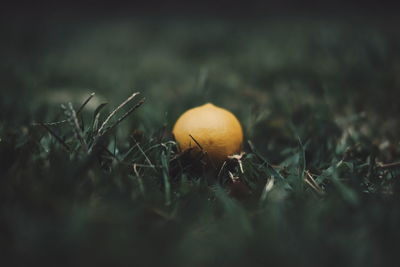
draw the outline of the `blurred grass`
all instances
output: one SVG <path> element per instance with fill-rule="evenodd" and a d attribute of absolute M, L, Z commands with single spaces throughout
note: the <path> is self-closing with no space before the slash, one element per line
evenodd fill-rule
<path fill-rule="evenodd" d="M 400 158 L 399 136 L 400 58 L 399 47 L 400 35 L 394 22 L 356 19 L 344 21 L 329 19 L 288 18 L 259 21 L 101 19 L 92 21 L 65 21 L 59 19 L 13 24 L 2 29 L 0 74 L 3 95 L 0 99 L 0 199 L 0 247 L 6 263 L 9 259 L 20 265 L 43 262 L 49 265 L 125 265 L 130 264 L 176 266 L 263 266 L 267 265 L 326 266 L 397 266 L 396 244 L 399 240 L 399 166 L 387 167 L 380 164 L 398 162 Z M 237 163 L 232 162 L 218 174 L 196 172 L 184 157 L 180 158 L 170 134 L 174 121 L 185 109 L 209 102 L 231 109 L 243 123 L 246 139 L 251 141 L 253 148 L 246 143 L 242 174 Z M 47 122 L 65 119 L 64 111 L 58 106 L 71 101 L 76 109 L 91 92 L 97 93 L 79 118 L 85 139 L 91 141 L 94 108 L 104 102 L 110 102 L 101 112 L 101 119 L 136 90 L 146 97 L 146 102 L 101 143 L 102 148 L 88 155 L 68 124 L 50 127 L 71 149 L 70 154 L 47 131 L 31 122 Z M 302 180 L 308 171 L 322 192 Z M 265 187 L 271 178 L 274 182 L 270 192 Z M 239 184 L 230 179 L 229 172 L 239 179 Z"/>

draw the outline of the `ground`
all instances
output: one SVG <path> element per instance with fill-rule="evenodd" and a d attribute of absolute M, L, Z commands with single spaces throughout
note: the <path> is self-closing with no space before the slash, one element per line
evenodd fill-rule
<path fill-rule="evenodd" d="M 400 36 L 395 21 L 357 17 L 344 19 L 303 17 L 273 18 L 266 20 L 178 19 L 135 19 L 127 17 L 70 21 L 62 18 L 14 23 L 2 28 L 1 58 L 0 139 L 0 245 L 3 261 L 20 265 L 37 264 L 87 266 L 112 265 L 216 266 L 396 266 L 400 219 L 400 139 L 399 135 L 400 95 Z M 245 133 L 244 154 L 215 170 L 201 167 L 178 149 L 171 134 L 172 125 L 186 109 L 209 102 L 231 110 L 241 121 Z M 101 128 L 110 113 L 135 92 L 140 92 Z M 136 104 L 136 108 L 121 121 L 116 121 Z"/>

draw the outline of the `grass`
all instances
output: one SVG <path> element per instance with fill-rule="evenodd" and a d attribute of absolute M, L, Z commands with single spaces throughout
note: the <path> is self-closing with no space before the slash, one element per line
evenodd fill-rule
<path fill-rule="evenodd" d="M 236 22 L 184 20 L 150 21 L 128 19 L 75 22 L 59 20 L 6 29 L 2 33 L 7 42 L 2 43 L 1 83 L 2 89 L 0 123 L 0 246 L 3 264 L 92 265 L 235 266 L 395 266 L 398 261 L 396 247 L 399 240 L 400 211 L 399 190 L 400 155 L 399 122 L 399 34 L 391 21 L 353 20 L 347 21 L 292 18 L 284 20 Z M 228 161 L 221 169 L 199 171 L 192 160 L 179 151 L 170 133 L 175 119 L 186 109 L 209 101 L 232 110 L 242 122 L 245 132 L 244 154 Z"/>

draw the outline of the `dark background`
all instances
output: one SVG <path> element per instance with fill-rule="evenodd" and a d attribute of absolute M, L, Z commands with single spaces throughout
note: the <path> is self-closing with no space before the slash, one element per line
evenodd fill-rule
<path fill-rule="evenodd" d="M 399 4 L 395 1 L 375 1 L 371 0 L 359 1 L 354 0 L 348 1 L 341 0 L 337 1 L 316 1 L 308 0 L 304 1 L 288 0 L 277 0 L 261 1 L 257 0 L 241 1 L 230 1 L 226 0 L 218 1 L 207 0 L 201 1 L 186 1 L 182 0 L 164 1 L 158 1 L 154 0 L 146 1 L 42 1 L 7 1 L 2 4 L 1 13 L 7 17 L 27 16 L 28 17 L 47 17 L 64 15 L 65 16 L 120 15 L 150 16 L 152 15 L 179 16 L 188 17 L 193 15 L 202 16 L 212 16 L 238 19 L 282 15 L 308 14 L 345 16 L 349 15 L 388 16 L 395 16 L 398 11 Z"/>

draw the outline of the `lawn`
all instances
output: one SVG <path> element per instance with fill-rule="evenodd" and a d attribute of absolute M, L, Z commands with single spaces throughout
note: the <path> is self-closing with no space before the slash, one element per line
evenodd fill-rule
<path fill-rule="evenodd" d="M 1 29 L 0 62 L 0 243 L 1 265 L 104 266 L 116 265 L 147 266 L 398 266 L 397 248 L 400 238 L 400 41 L 397 21 L 389 19 L 276 17 L 267 20 L 167 19 L 98 18 L 74 20 L 59 18 L 11 24 Z M 208 102 L 229 109 L 240 119 L 245 135 L 242 158 L 230 160 L 220 168 L 198 167 L 202 160 L 194 160 L 179 151 L 171 133 L 175 121 L 185 110 Z M 108 120 L 108 115 L 116 109 L 117 113 Z"/>

